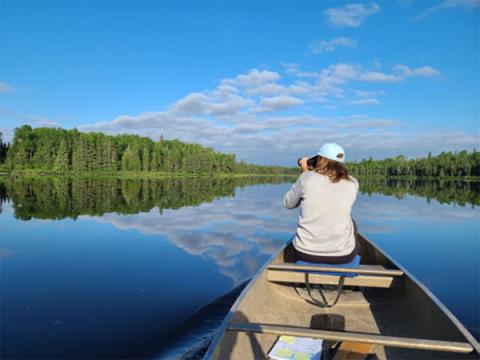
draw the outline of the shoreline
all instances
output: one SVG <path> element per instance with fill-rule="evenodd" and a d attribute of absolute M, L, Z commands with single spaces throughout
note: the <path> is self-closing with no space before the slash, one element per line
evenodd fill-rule
<path fill-rule="evenodd" d="M 238 173 L 196 173 L 174 172 L 127 172 L 123 171 L 113 172 L 100 171 L 78 172 L 63 172 L 28 170 L 16 170 L 12 171 L 0 171 L 0 177 L 14 176 L 23 177 L 83 177 L 87 178 L 92 177 L 104 177 L 127 178 L 151 178 L 155 179 L 178 178 L 229 178 L 252 177 L 297 177 L 299 174 L 293 174 L 283 173 L 277 174 L 247 173 L 242 174 Z"/>
<path fill-rule="evenodd" d="M 14 176 L 23 177 L 83 177 L 87 178 L 92 177 L 105 177 L 128 178 L 152 178 L 156 179 L 177 178 L 230 178 L 253 177 L 296 177 L 300 174 L 284 173 L 216 173 L 171 172 L 143 172 L 121 171 L 99 171 L 77 172 L 62 172 L 47 170 L 8 170 L 4 171 L 0 170 L 0 177 Z M 450 176 L 446 177 L 406 176 L 366 176 L 353 174 L 359 180 L 404 180 L 443 181 L 464 181 L 473 182 L 480 181 L 480 177 L 471 176 L 467 177 L 458 176 L 454 177 Z"/>

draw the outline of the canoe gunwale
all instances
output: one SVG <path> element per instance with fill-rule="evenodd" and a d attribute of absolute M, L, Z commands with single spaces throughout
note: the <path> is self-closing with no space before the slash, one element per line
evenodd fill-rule
<path fill-rule="evenodd" d="M 465 338 L 472 347 L 474 352 L 480 354 L 480 344 L 464 326 L 432 292 L 408 271 L 389 256 L 378 246 L 364 236 L 360 235 L 361 239 L 363 240 L 374 249 L 390 263 L 394 267 L 398 270 L 402 272 L 404 277 L 408 279 L 424 293 L 447 317 Z M 243 290 L 232 306 L 221 325 L 217 330 L 216 334 L 203 358 L 210 360 L 215 353 L 224 335 L 229 329 L 230 322 L 236 311 L 244 299 L 246 295 L 253 286 L 260 275 L 265 271 L 267 271 L 272 262 L 291 244 L 293 237 L 263 265 L 256 274 L 252 277 L 247 285 Z"/>
<path fill-rule="evenodd" d="M 261 273 L 266 270 L 273 260 L 279 256 L 289 244 L 294 240 L 292 236 L 277 252 L 272 255 L 269 259 L 256 273 L 249 281 L 246 287 L 242 291 L 230 309 L 228 313 L 222 323 L 218 330 L 217 328 L 216 334 L 203 358 L 206 359 L 210 359 L 213 355 L 217 348 L 222 338 L 224 333 L 228 330 L 229 323 L 235 312 L 238 307 L 242 301 Z"/>
<path fill-rule="evenodd" d="M 382 255 L 396 266 L 399 270 L 403 271 L 405 277 L 407 278 L 429 297 L 433 302 L 449 319 L 461 333 L 465 338 L 472 346 L 474 350 L 477 354 L 480 354 L 480 344 L 473 336 L 448 308 L 420 281 L 407 270 L 402 266 L 400 265 L 384 252 L 378 245 L 374 245 L 372 241 L 362 235 L 360 235 L 363 240 L 373 247 L 377 249 Z"/>

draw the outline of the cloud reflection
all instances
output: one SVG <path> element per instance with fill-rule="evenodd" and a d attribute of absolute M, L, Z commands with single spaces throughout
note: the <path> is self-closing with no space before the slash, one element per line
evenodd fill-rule
<path fill-rule="evenodd" d="M 199 256 L 214 264 L 218 271 L 227 276 L 236 284 L 253 275 L 271 255 L 277 252 L 295 231 L 298 213 L 284 209 L 282 205 L 283 194 L 289 189 L 289 184 L 277 185 L 255 186 L 237 192 L 235 198 L 218 199 L 211 203 L 205 203 L 195 207 L 189 207 L 176 210 L 164 210 L 161 215 L 156 207 L 149 212 L 132 215 L 106 214 L 94 220 L 110 224 L 121 230 L 137 230 L 144 234 L 161 236 L 193 256 Z M 430 223 L 457 222 L 474 220 L 479 217 L 479 207 L 473 208 L 441 204 L 434 200 L 428 201 L 421 197 L 406 196 L 401 199 L 377 194 L 368 196 L 360 194 L 352 212 L 361 232 L 368 234 L 395 233 L 401 231 L 406 222 Z M 91 218 L 86 215 L 81 218 Z"/>
<path fill-rule="evenodd" d="M 207 261 L 213 262 L 220 272 L 230 278 L 236 284 L 253 275 L 269 257 L 281 248 L 295 230 L 296 220 L 296 215 L 283 209 L 280 194 L 279 188 L 286 189 L 285 184 L 276 188 L 275 195 L 266 197 L 255 188 L 239 192 L 234 199 L 227 198 L 221 199 L 195 207 L 188 207 L 177 210 L 164 210 L 161 215 L 156 207 L 149 212 L 132 215 L 106 214 L 99 218 L 86 216 L 80 217 L 110 224 L 121 230 L 137 230 L 144 234 L 164 236 L 171 243 L 192 255 L 204 257 Z"/>

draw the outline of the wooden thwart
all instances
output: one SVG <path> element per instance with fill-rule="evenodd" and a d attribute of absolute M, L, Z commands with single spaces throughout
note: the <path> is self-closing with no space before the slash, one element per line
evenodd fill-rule
<path fill-rule="evenodd" d="M 249 332 L 269 334 L 316 338 L 325 340 L 342 341 L 348 341 L 369 344 L 376 344 L 391 347 L 406 348 L 424 350 L 452 352 L 469 353 L 473 351 L 473 347 L 468 343 L 411 338 L 395 337 L 372 334 L 366 334 L 313 329 L 280 325 L 273 325 L 253 323 L 232 323 L 228 328 L 229 331 Z"/>
<path fill-rule="evenodd" d="M 386 288 L 401 287 L 402 283 L 401 278 L 397 276 L 385 276 L 363 275 L 359 275 L 354 277 L 345 277 L 344 284 L 346 286 L 358 286 L 369 287 Z M 275 282 L 298 283 L 305 283 L 305 273 L 298 271 L 274 270 L 268 270 L 267 277 L 269 281 Z M 323 274 L 309 273 L 309 284 L 316 284 L 337 285 L 339 282 L 340 276 Z"/>
<path fill-rule="evenodd" d="M 270 270 L 313 271 L 320 271 L 340 273 L 353 273 L 363 275 L 370 275 L 393 276 L 401 276 L 405 274 L 402 271 L 397 269 L 387 269 L 380 265 L 361 265 L 357 268 L 336 267 L 328 266 L 304 265 L 299 265 L 291 263 L 283 263 L 281 264 L 273 264 L 268 266 L 269 271 Z"/>

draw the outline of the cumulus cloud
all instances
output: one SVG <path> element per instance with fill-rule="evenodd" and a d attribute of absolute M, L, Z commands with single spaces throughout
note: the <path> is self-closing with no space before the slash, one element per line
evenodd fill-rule
<path fill-rule="evenodd" d="M 366 71 L 359 76 L 359 80 L 369 82 L 397 82 L 402 80 L 403 79 L 401 76 L 390 74 L 386 74 L 381 72 L 371 71 Z"/>
<path fill-rule="evenodd" d="M 216 87 L 200 92 L 192 92 L 160 111 L 147 112 L 136 115 L 122 115 L 110 121 L 82 125 L 77 128 L 83 131 L 101 131 L 112 134 L 134 133 L 157 140 L 162 135 L 168 139 L 177 138 L 183 141 L 198 143 L 222 151 L 236 154 L 237 158 L 252 162 L 287 165 L 293 163 L 298 154 L 308 153 L 321 142 L 329 141 L 340 142 L 348 148 L 354 148 L 360 152 L 369 152 L 373 143 L 377 152 L 389 151 L 397 147 L 398 154 L 420 139 L 414 134 L 407 134 L 398 119 L 377 119 L 365 115 L 355 118 L 328 116 L 318 116 L 323 110 L 343 106 L 377 105 L 380 97 L 386 94 L 385 90 L 374 88 L 380 84 L 385 86 L 414 77 L 430 77 L 439 72 L 428 66 L 414 68 L 406 65 L 398 65 L 391 70 L 374 71 L 359 64 L 336 63 L 314 71 L 305 71 L 297 65 L 283 65 L 286 71 L 296 70 L 284 78 L 278 72 L 253 69 L 237 76 L 219 81 Z M 475 146 L 475 137 L 467 133 L 456 133 L 453 137 L 443 133 L 437 137 L 426 139 L 426 151 L 444 150 L 449 147 L 466 148 Z M 351 88 L 361 84 L 368 85 L 368 89 Z M 281 111 L 289 110 L 288 115 Z M 442 137 L 449 137 L 447 142 Z"/>
<path fill-rule="evenodd" d="M 267 97 L 262 99 L 260 103 L 260 107 L 252 109 L 253 112 L 267 112 L 267 111 L 271 112 L 285 109 L 303 104 L 304 102 L 302 99 L 291 96 L 276 96 L 274 97 Z"/>
<path fill-rule="evenodd" d="M 245 87 L 259 86 L 270 82 L 274 82 L 280 79 L 280 75 L 276 72 L 265 70 L 251 69 L 248 73 L 239 75 L 233 79 L 226 79 L 222 80 L 222 84 L 233 84 Z"/>
<path fill-rule="evenodd" d="M 394 70 L 405 77 L 411 77 L 415 76 L 422 77 L 434 77 L 440 75 L 439 71 L 429 66 L 425 66 L 417 68 L 410 68 L 409 66 L 403 65 L 398 65 L 394 67 Z"/>
<path fill-rule="evenodd" d="M 376 105 L 380 103 L 380 101 L 376 98 L 361 98 L 363 99 L 358 99 L 350 101 L 349 104 L 352 105 Z"/>
<path fill-rule="evenodd" d="M 357 41 L 344 37 L 338 37 L 340 38 L 335 38 L 329 41 L 321 40 L 314 41 L 310 44 L 310 48 L 311 52 L 315 54 L 327 52 L 332 52 L 338 47 L 347 47 L 351 48 L 356 46 Z"/>
<path fill-rule="evenodd" d="M 395 120 L 389 119 L 367 119 L 363 120 L 360 120 L 354 121 L 350 123 L 346 123 L 345 127 L 346 126 L 352 128 L 365 128 L 369 129 L 376 128 L 382 128 L 391 127 L 395 125 L 398 125 L 399 122 Z"/>
<path fill-rule="evenodd" d="M 424 19 L 439 11 L 457 8 L 472 9 L 480 7 L 480 0 L 443 0 L 433 6 L 429 7 L 421 12 L 419 14 L 412 18 L 412 20 L 419 20 Z"/>
<path fill-rule="evenodd" d="M 376 13 L 380 10 L 380 6 L 375 3 L 369 6 L 359 3 L 352 4 L 348 4 L 342 7 L 325 9 L 324 14 L 327 18 L 327 21 L 331 24 L 338 27 L 356 27 L 360 26 L 365 19 L 370 16 Z"/>
<path fill-rule="evenodd" d="M 276 94 L 287 93 L 288 89 L 283 85 L 281 85 L 277 83 L 267 83 L 262 85 L 252 88 L 246 90 L 246 94 L 251 96 L 258 95 L 267 95 Z"/>
<path fill-rule="evenodd" d="M 331 96 L 341 98 L 345 96 L 345 91 L 344 86 L 348 83 L 353 81 L 371 83 L 394 83 L 402 81 L 409 77 L 431 77 L 440 73 L 438 71 L 428 66 L 413 69 L 404 65 L 398 65 L 394 67 L 393 72 L 383 72 L 370 70 L 358 64 L 337 63 L 329 66 L 317 72 L 299 70 L 297 76 L 301 78 L 313 79 L 314 83 L 307 83 L 301 85 L 306 89 L 305 93 L 309 96 L 325 101 Z M 374 98 L 380 95 L 385 95 L 385 90 L 371 90 L 370 93 L 361 90 L 357 95 L 363 97 L 367 97 Z"/>
<path fill-rule="evenodd" d="M 399 119 L 378 119 L 365 116 L 350 119 L 331 117 L 321 117 L 310 115 L 295 115 L 285 116 L 269 113 L 249 114 L 241 115 L 237 121 L 226 124 L 210 121 L 206 118 L 187 116 L 166 112 L 152 112 L 133 116 L 121 116 L 113 121 L 78 127 L 83 131 L 101 131 L 112 134 L 127 133 L 135 133 L 158 140 L 162 133 L 166 139 L 177 138 L 187 142 L 192 142 L 213 147 L 217 150 L 236 154 L 238 159 L 259 163 L 293 165 L 300 154 L 309 154 L 322 142 L 337 142 L 359 154 L 370 154 L 373 148 L 376 154 L 389 153 L 396 154 L 403 153 L 410 154 L 413 147 L 417 150 L 419 155 L 431 151 L 451 150 L 453 148 L 472 148 L 478 145 L 478 135 L 460 131 L 433 131 L 428 135 L 405 132 Z"/>
<path fill-rule="evenodd" d="M 357 96 L 362 97 L 368 97 L 381 96 L 386 95 L 386 92 L 383 90 L 372 90 L 374 91 L 368 90 L 361 90 L 358 89 L 354 90 L 354 92 Z"/>
<path fill-rule="evenodd" d="M 231 93 L 223 94 L 217 99 L 202 93 L 192 93 L 176 102 L 171 108 L 172 111 L 180 113 L 203 115 L 216 115 L 236 113 L 242 109 L 253 105 L 254 101 Z"/>

